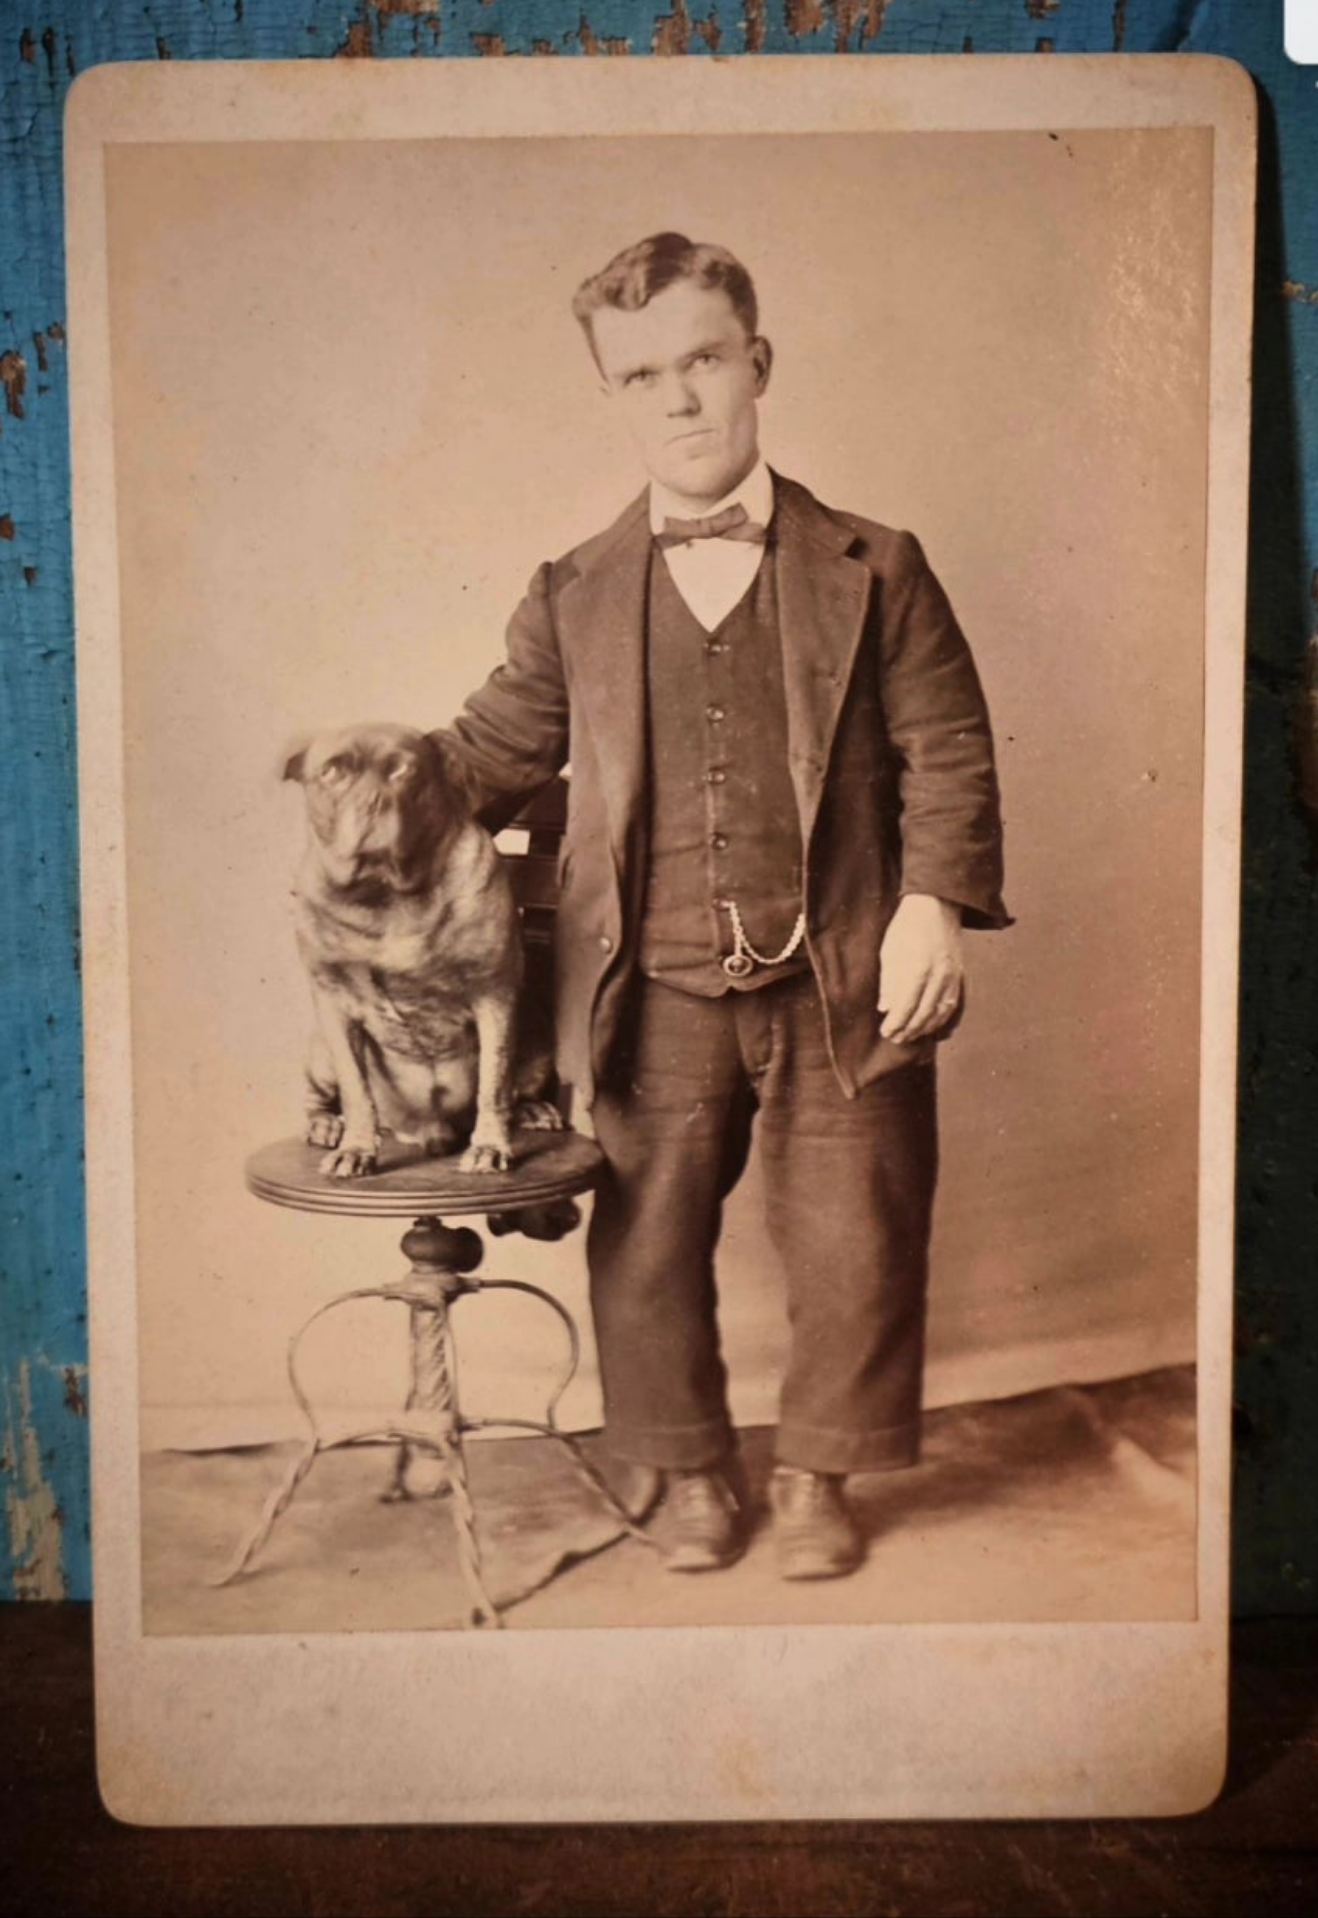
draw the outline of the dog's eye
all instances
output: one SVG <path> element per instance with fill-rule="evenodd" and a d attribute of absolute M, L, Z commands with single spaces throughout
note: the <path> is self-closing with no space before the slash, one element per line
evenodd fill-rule
<path fill-rule="evenodd" d="M 411 762 L 405 759 L 395 759 L 387 764 L 385 768 L 385 776 L 390 783 L 397 784 L 402 784 L 411 778 L 414 770 Z"/>
<path fill-rule="evenodd" d="M 341 783 L 348 775 L 350 769 L 347 761 L 339 756 L 327 761 L 321 770 L 320 778 L 327 784 L 334 784 Z"/>

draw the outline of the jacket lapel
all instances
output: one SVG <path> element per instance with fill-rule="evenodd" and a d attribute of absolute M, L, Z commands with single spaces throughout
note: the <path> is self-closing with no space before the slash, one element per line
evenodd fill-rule
<path fill-rule="evenodd" d="M 827 513 L 804 487 L 775 475 L 778 569 L 777 580 L 786 693 L 790 769 L 797 800 L 804 848 L 810 844 L 839 715 L 852 673 L 874 581 L 868 567 L 847 555 L 856 538 L 852 530 Z"/>
<path fill-rule="evenodd" d="M 637 498 L 581 559 L 577 576 L 563 588 L 558 610 L 561 640 L 574 665 L 574 676 L 594 740 L 612 842 L 620 850 L 631 840 L 638 824 L 642 824 L 646 765 L 645 648 L 648 578 L 651 544 L 647 492 Z"/>
<path fill-rule="evenodd" d="M 854 665 L 873 582 L 868 567 L 847 555 L 856 535 L 826 511 L 804 487 L 774 475 L 778 581 L 791 773 L 805 846 L 811 839 L 838 719 Z M 612 842 L 621 853 L 643 828 L 646 767 L 645 634 L 651 541 L 647 492 L 640 495 L 582 557 L 577 575 L 562 591 L 558 613 L 562 641 L 574 660 L 576 681 L 597 751 Z"/>

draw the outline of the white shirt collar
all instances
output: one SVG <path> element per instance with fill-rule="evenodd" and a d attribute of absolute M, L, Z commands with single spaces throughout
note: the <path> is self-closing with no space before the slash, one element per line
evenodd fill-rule
<path fill-rule="evenodd" d="M 735 503 L 741 503 L 752 521 L 768 526 L 774 511 L 774 490 L 772 476 L 764 459 L 760 458 L 744 480 L 721 499 L 701 513 L 699 517 L 709 517 Z M 690 503 L 652 480 L 650 487 L 650 520 L 652 532 L 662 532 L 667 517 L 694 518 Z"/>

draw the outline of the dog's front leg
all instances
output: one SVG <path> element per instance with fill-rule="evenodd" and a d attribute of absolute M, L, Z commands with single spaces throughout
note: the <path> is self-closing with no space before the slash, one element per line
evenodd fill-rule
<path fill-rule="evenodd" d="M 321 1158 L 320 1170 L 323 1175 L 345 1178 L 361 1176 L 372 1171 L 376 1164 L 380 1141 L 378 1118 L 365 1076 L 356 1027 L 335 995 L 323 989 L 314 992 L 317 1017 L 337 1082 L 342 1119 L 342 1133 L 336 1145 Z"/>
<path fill-rule="evenodd" d="M 511 1124 L 515 1000 L 513 994 L 492 994 L 477 1000 L 473 1007 L 478 1042 L 477 1101 L 475 1120 L 470 1142 L 461 1162 L 461 1170 L 480 1173 L 505 1171 L 512 1165 Z"/>
<path fill-rule="evenodd" d="M 325 1148 L 338 1146 L 344 1130 L 338 1084 L 331 1056 L 318 1024 L 312 1036 L 305 1070 L 307 1127 L 305 1135 L 307 1143 Z"/>

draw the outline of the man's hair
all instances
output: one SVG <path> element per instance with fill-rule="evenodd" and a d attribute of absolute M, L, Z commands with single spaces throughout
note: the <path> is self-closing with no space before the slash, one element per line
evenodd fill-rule
<path fill-rule="evenodd" d="M 670 285 L 686 279 L 700 287 L 724 291 L 750 339 L 756 336 L 758 324 L 757 300 L 750 274 L 729 250 L 712 243 L 693 243 L 682 234 L 667 231 L 647 238 L 623 250 L 600 271 L 583 282 L 573 299 L 572 309 L 594 351 L 592 316 L 605 306 L 636 312 Z"/>

